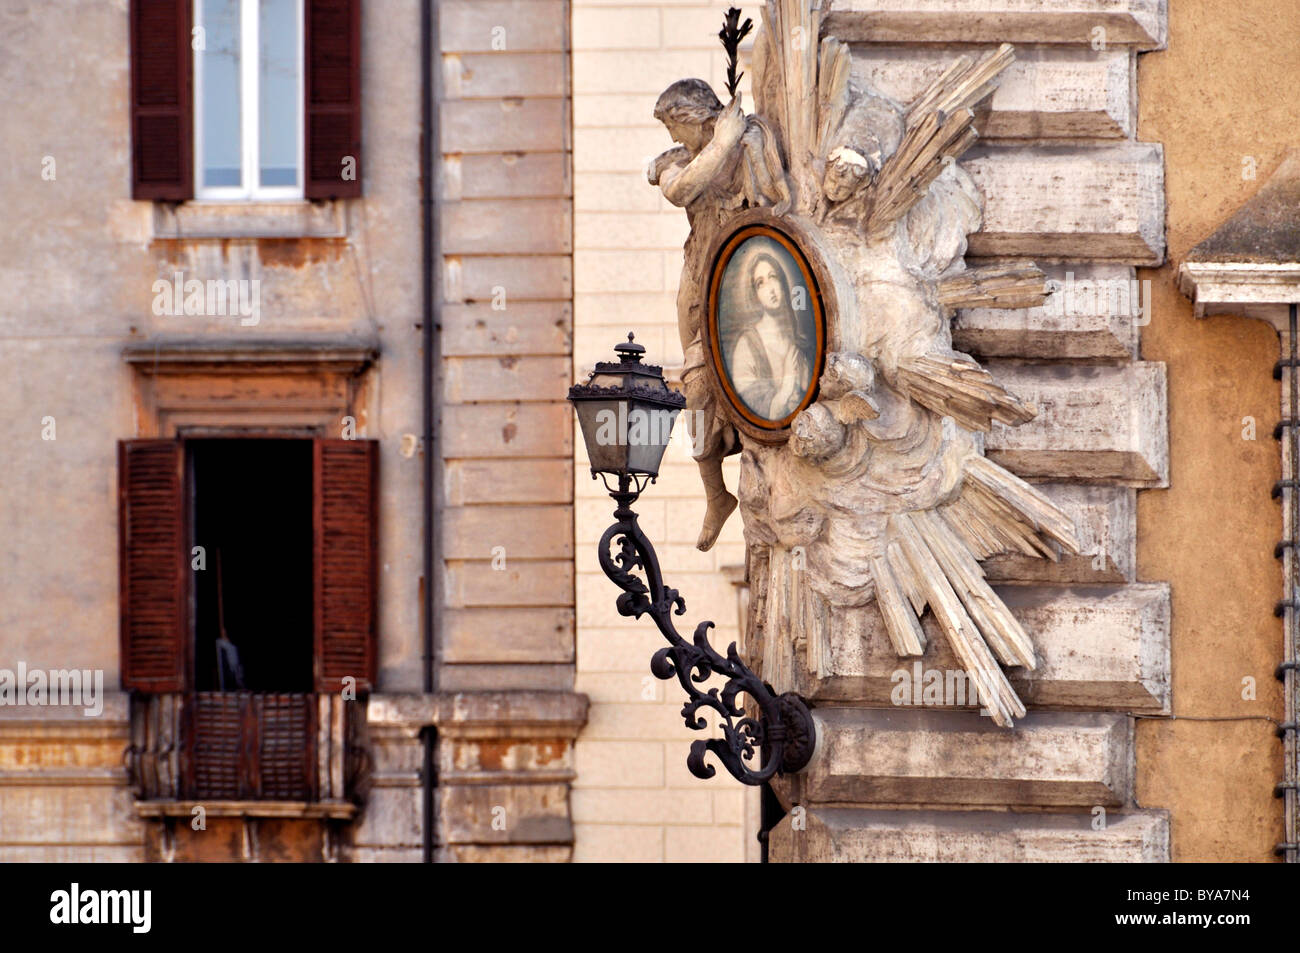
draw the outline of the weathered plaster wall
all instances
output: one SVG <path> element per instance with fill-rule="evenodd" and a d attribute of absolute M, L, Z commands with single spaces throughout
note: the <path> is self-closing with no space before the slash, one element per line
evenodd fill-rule
<path fill-rule="evenodd" d="M 1300 64 L 1300 3 L 1295 0 L 1243 0 L 1230 5 L 1208 0 L 1180 0 L 1170 4 L 1168 49 L 1139 60 L 1139 139 L 1165 144 L 1169 264 L 1139 275 L 1152 281 L 1154 317 L 1141 338 L 1144 359 L 1167 362 L 1169 386 L 1170 487 L 1139 493 L 1138 578 L 1172 583 L 1173 721 L 1141 720 L 1137 727 L 1138 799 L 1143 806 L 1170 809 L 1173 861 L 1266 861 L 1281 833 L 1281 802 L 1271 795 L 1281 771 L 1281 750 L 1265 717 L 1281 718 L 1283 698 L 1271 672 L 1282 656 L 1281 626 L 1270 611 L 1283 592 L 1280 569 L 1271 552 L 1281 530 L 1280 510 L 1268 492 L 1280 473 L 1279 445 L 1270 436 L 1279 415 L 1279 387 L 1270 374 L 1278 353 L 1277 335 L 1268 324 L 1227 315 L 1198 320 L 1173 283 L 1177 265 L 1191 248 L 1250 197 L 1296 141 L 1295 76 Z M 1243 699 L 1243 679 L 1250 677 L 1257 686 L 1255 700 Z M 1242 176 L 1254 163 L 1258 178 Z"/>
<path fill-rule="evenodd" d="M 115 686 L 118 672 L 115 441 L 134 436 L 131 370 L 121 358 L 122 346 L 160 336 L 243 344 L 256 339 L 317 340 L 347 336 L 378 341 L 382 349 L 377 413 L 359 423 L 365 436 L 382 438 L 381 682 L 395 690 L 419 686 L 418 567 L 420 526 L 410 507 L 418 500 L 419 462 L 397 453 L 402 433 L 418 433 L 420 421 L 418 215 L 418 87 L 418 36 L 385 25 L 411 21 L 402 2 L 369 4 L 363 51 L 365 201 L 342 204 L 347 240 L 157 240 L 153 203 L 130 200 L 127 3 L 83 2 L 8 10 L 0 20 L 0 78 L 15 92 L 0 141 L 7 228 L 0 238 L 0 277 L 7 292 L 0 310 L 0 352 L 7 366 L 0 401 L 8 409 L 0 428 L 6 447 L 0 481 L 11 493 L 0 517 L 6 571 L 0 577 L 6 647 L 21 646 L 31 666 L 59 663 L 101 667 Z M 152 282 L 179 268 L 190 278 L 255 278 L 261 280 L 261 321 L 244 327 L 236 317 L 154 316 Z M 41 417 L 57 420 L 57 441 L 41 441 Z M 54 51 L 68 57 L 69 71 L 42 68 Z M 54 181 L 41 178 L 44 156 L 56 160 Z M 99 90 L 93 98 L 73 94 L 77 88 Z"/>

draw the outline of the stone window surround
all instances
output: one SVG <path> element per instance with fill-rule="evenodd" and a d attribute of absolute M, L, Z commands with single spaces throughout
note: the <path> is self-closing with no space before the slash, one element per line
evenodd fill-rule
<path fill-rule="evenodd" d="M 193 200 L 180 203 L 156 201 L 151 204 L 150 237 L 154 240 L 189 240 L 326 238 L 347 239 L 349 231 L 345 199 L 315 201 L 302 199 L 282 201 L 235 201 Z"/>
<path fill-rule="evenodd" d="M 136 437 L 167 437 L 199 431 L 255 431 L 339 435 L 343 416 L 356 419 L 356 437 L 367 437 L 367 407 L 376 403 L 379 374 L 373 372 L 380 353 L 376 343 L 362 340 L 278 340 L 232 343 L 226 341 L 159 338 L 126 345 L 122 356 L 134 371 Z"/>
<path fill-rule="evenodd" d="M 143 437 L 206 433 L 231 435 L 251 432 L 336 434 L 344 414 L 357 417 L 357 437 L 364 437 L 366 396 L 377 375 L 367 373 L 376 363 L 380 349 L 372 342 L 345 340 L 321 341 L 269 341 L 234 344 L 217 340 L 158 339 L 126 345 L 122 358 L 134 370 L 136 435 Z M 258 820 L 286 818 L 320 821 L 321 853 L 325 860 L 340 860 L 339 835 L 333 824 L 351 820 L 356 812 L 355 805 L 269 801 L 204 801 L 209 816 L 241 819 L 243 860 L 258 860 Z M 156 837 L 160 859 L 170 861 L 175 853 L 175 818 L 189 818 L 191 801 L 137 801 L 134 812 L 143 821 L 160 825 Z M 230 391 L 215 386 L 196 394 L 192 386 L 199 381 L 224 383 Z M 242 389 L 254 395 L 241 402 L 232 402 L 229 395 Z M 302 202 L 303 206 L 332 204 Z"/>

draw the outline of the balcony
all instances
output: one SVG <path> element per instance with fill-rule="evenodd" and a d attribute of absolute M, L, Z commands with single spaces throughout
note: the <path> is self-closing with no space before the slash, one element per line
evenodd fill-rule
<path fill-rule="evenodd" d="M 336 694 L 294 693 L 259 693 L 240 691 L 135 695 L 132 700 L 131 740 L 126 757 L 141 816 L 168 817 L 189 814 L 188 802 L 202 802 L 210 813 L 255 816 L 289 816 L 343 819 L 353 816 L 364 789 L 365 748 L 363 739 L 364 715 L 357 702 L 344 700 Z"/>

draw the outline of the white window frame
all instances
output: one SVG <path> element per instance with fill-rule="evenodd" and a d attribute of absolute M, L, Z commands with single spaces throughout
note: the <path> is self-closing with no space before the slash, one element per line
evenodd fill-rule
<path fill-rule="evenodd" d="M 201 50 L 193 50 L 194 178 L 194 194 L 197 199 L 223 202 L 236 201 L 287 201 L 304 199 L 305 179 L 305 109 L 304 98 L 305 75 L 304 0 L 296 0 L 295 7 L 297 16 L 299 92 L 296 105 L 298 119 L 297 156 L 298 182 L 297 186 L 260 186 L 260 94 L 260 0 L 240 0 L 240 76 L 241 186 L 223 186 L 207 187 L 203 186 L 203 71 Z M 194 24 L 201 25 L 204 0 L 194 0 Z"/>

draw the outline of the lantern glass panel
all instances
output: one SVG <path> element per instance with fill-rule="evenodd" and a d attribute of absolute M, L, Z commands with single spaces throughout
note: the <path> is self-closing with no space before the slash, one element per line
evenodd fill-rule
<path fill-rule="evenodd" d="M 626 441 L 618 439 L 618 422 L 620 418 L 627 419 L 626 401 L 612 398 L 607 400 L 576 400 L 575 405 L 592 471 L 599 472 L 621 473 L 626 471 L 628 464 L 628 447 Z"/>
<path fill-rule="evenodd" d="M 670 438 L 678 411 L 677 409 L 634 402 L 629 413 L 627 432 L 628 456 L 628 470 L 635 472 L 656 475 Z"/>

